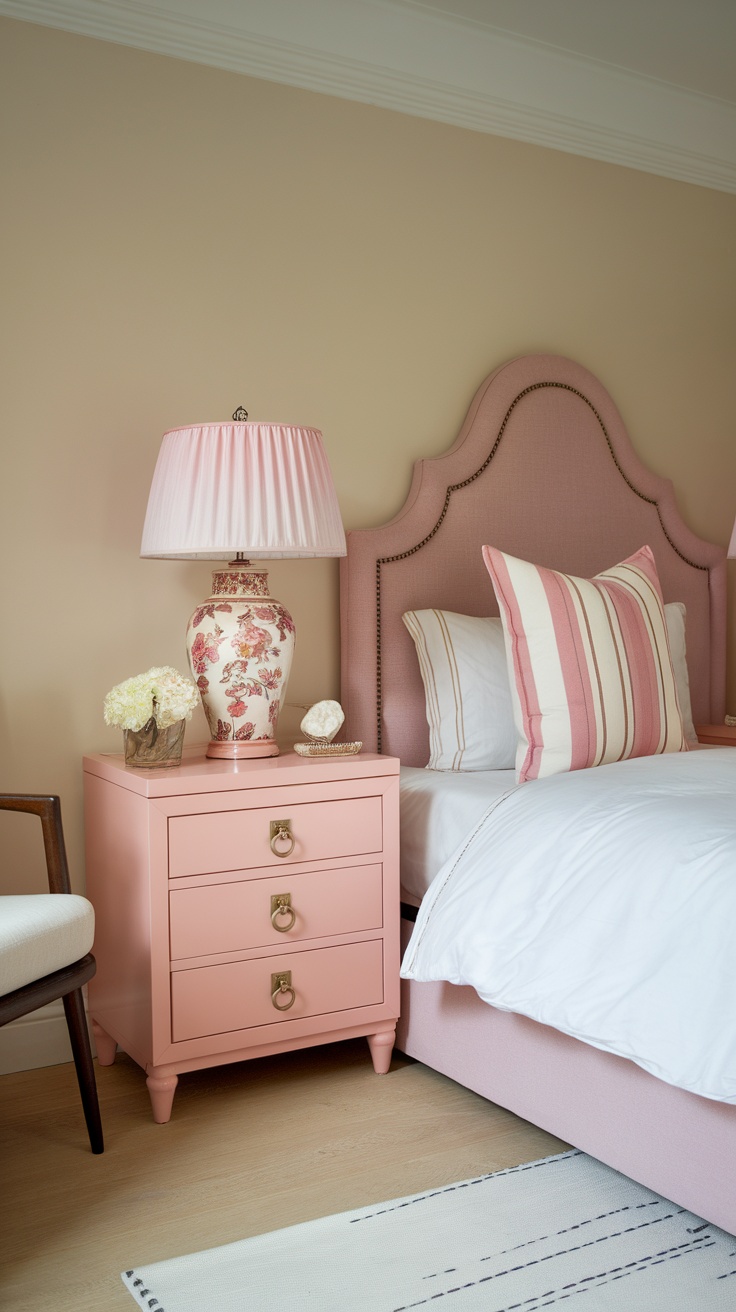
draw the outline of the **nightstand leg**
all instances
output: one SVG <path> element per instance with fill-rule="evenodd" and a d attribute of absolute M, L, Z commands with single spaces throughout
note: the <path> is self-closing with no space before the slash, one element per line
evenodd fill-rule
<path fill-rule="evenodd" d="M 367 1036 L 374 1069 L 377 1074 L 384 1074 L 388 1072 L 390 1067 L 391 1057 L 395 1039 L 395 1024 L 391 1029 Z"/>
<path fill-rule="evenodd" d="M 158 1076 L 154 1067 L 148 1075 L 146 1081 L 150 1096 L 153 1112 L 154 1122 L 164 1124 L 170 1120 L 175 1090 L 178 1082 L 178 1075 L 169 1073 Z"/>
<path fill-rule="evenodd" d="M 96 1050 L 98 1063 L 102 1066 L 109 1066 L 114 1063 L 117 1047 L 116 1041 L 109 1035 L 93 1017 L 92 1022 L 92 1028 Z"/>

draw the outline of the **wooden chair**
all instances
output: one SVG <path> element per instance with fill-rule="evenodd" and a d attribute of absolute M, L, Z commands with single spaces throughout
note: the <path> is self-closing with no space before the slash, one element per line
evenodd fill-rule
<path fill-rule="evenodd" d="M 62 997 L 92 1153 L 102 1154 L 104 1147 L 96 1084 L 81 988 L 95 973 L 96 963 L 90 952 L 94 930 L 94 913 L 88 900 L 71 892 L 62 825 L 60 801 L 57 796 L 0 794 L 0 809 L 36 814 L 41 820 L 50 893 L 0 897 L 0 1026 Z"/>

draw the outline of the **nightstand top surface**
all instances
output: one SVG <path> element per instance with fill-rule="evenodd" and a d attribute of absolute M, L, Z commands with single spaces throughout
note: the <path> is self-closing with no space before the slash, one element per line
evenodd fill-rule
<path fill-rule="evenodd" d="M 736 725 L 716 724 L 696 726 L 696 734 L 701 742 L 713 745 L 736 746 Z"/>
<path fill-rule="evenodd" d="M 286 748 L 277 756 L 235 761 L 206 758 L 206 744 L 199 744 L 184 748 L 182 765 L 171 768 L 149 769 L 126 766 L 122 754 L 91 754 L 84 757 L 84 771 L 146 797 L 161 797 L 185 794 L 231 791 L 247 788 L 279 786 L 311 782 L 318 783 L 399 774 L 399 759 L 368 752 L 334 757 L 303 757 Z"/>

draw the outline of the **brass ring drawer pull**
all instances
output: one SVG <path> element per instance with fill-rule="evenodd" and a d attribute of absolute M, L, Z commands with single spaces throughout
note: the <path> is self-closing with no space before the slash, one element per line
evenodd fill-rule
<path fill-rule="evenodd" d="M 291 820 L 271 820 L 270 825 L 270 847 L 276 857 L 285 858 L 291 855 L 295 846 L 295 839 L 291 831 Z M 288 842 L 289 847 L 280 849 L 276 844 Z"/>
<path fill-rule="evenodd" d="M 272 1000 L 273 1006 L 279 1011 L 286 1011 L 292 1007 L 296 998 L 296 994 L 291 982 L 291 971 L 276 973 L 271 974 Z M 288 996 L 288 1000 L 281 1004 L 277 999 Z"/>
<path fill-rule="evenodd" d="M 275 895 L 271 896 L 271 922 L 276 931 L 286 933 L 294 927 L 296 920 L 296 913 L 291 904 L 291 893 Z M 280 917 L 291 917 L 284 923 L 279 923 Z"/>

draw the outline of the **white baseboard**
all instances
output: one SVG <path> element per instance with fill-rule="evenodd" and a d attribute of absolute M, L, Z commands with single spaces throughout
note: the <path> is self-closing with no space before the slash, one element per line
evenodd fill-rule
<path fill-rule="evenodd" d="M 70 1062 L 73 1058 L 62 1001 L 60 999 L 0 1028 L 0 1075 Z M 93 1055 L 95 1050 L 92 1042 Z"/>

